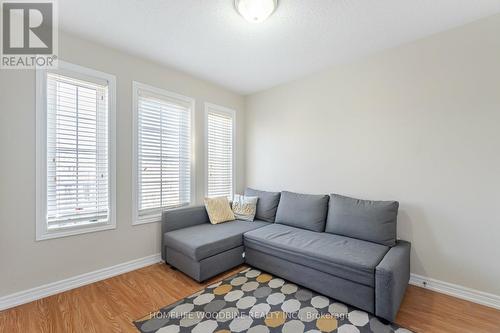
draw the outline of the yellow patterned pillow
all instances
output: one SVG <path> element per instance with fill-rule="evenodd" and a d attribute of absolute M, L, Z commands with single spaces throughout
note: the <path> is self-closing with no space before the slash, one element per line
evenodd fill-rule
<path fill-rule="evenodd" d="M 211 224 L 217 224 L 229 221 L 235 220 L 235 217 L 229 203 L 227 197 L 217 197 L 213 198 L 205 198 L 204 202 Z"/>

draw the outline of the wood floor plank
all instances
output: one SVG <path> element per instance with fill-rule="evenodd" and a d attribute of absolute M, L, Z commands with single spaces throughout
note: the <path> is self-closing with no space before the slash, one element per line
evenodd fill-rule
<path fill-rule="evenodd" d="M 110 332 L 126 332 L 137 333 L 133 321 L 146 316 L 162 307 L 188 296 L 225 277 L 232 275 L 245 267 L 239 267 L 201 284 L 196 282 L 180 272 L 164 264 L 157 264 L 151 266 L 26 304 L 0 312 L 0 332 L 28 332 L 32 333 L 59 332 L 91 333 Z M 500 311 L 414 286 L 409 286 L 396 321 L 400 325 L 416 332 L 440 333 L 444 332 L 485 333 L 500 333 Z"/>

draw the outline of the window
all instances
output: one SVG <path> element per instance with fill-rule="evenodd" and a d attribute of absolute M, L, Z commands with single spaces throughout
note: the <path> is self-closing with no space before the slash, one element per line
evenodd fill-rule
<path fill-rule="evenodd" d="M 160 221 L 162 211 L 168 209 L 189 205 L 192 201 L 193 190 L 192 141 L 191 121 L 194 110 L 194 100 L 190 98 L 139 83 L 135 81 L 133 85 L 134 107 L 134 209 L 134 219 L 133 224 L 140 224 Z"/>
<path fill-rule="evenodd" d="M 58 70 L 37 70 L 37 240 L 46 239 L 115 228 L 114 128 L 115 78 L 110 75 L 60 61 Z"/>
<path fill-rule="evenodd" d="M 235 113 L 234 111 L 223 107 L 207 103 L 205 107 L 206 119 L 206 158 L 207 180 L 206 195 L 209 197 L 226 196 L 232 201 L 234 185 L 234 135 Z"/>

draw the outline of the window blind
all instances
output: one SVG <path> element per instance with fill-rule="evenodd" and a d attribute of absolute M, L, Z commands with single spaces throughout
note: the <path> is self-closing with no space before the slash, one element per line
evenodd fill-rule
<path fill-rule="evenodd" d="M 138 134 L 137 160 L 138 182 L 137 186 L 138 194 L 138 215 L 141 220 L 160 220 L 162 210 L 189 204 L 191 199 L 191 104 L 182 100 L 154 94 L 139 89 L 137 98 Z"/>
<path fill-rule="evenodd" d="M 53 73 L 47 73 L 47 228 L 69 227 L 84 224 L 107 222 L 109 218 L 110 206 L 108 142 L 108 89 L 107 84 L 99 84 Z"/>
<path fill-rule="evenodd" d="M 207 154 L 208 182 L 207 195 L 210 197 L 225 196 L 232 200 L 233 192 L 233 118 L 231 114 L 212 111 L 208 109 L 207 116 Z"/>

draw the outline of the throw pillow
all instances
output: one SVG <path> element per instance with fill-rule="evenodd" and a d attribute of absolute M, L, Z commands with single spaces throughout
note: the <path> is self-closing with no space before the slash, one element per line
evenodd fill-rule
<path fill-rule="evenodd" d="M 233 212 L 236 218 L 240 220 L 249 221 L 254 221 L 255 215 L 256 213 L 258 197 L 245 196 L 241 195 L 235 195 L 233 200 L 232 207 Z"/>
<path fill-rule="evenodd" d="M 235 220 L 235 217 L 232 211 L 227 197 L 217 197 L 213 198 L 205 198 L 204 202 L 211 224 L 217 224 L 221 223 Z"/>

